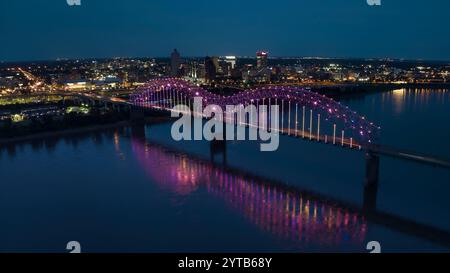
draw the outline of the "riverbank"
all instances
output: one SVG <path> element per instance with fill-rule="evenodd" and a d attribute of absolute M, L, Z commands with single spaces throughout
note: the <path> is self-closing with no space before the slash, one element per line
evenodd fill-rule
<path fill-rule="evenodd" d="M 310 88 L 314 91 L 319 93 L 336 99 L 358 97 L 379 92 L 386 92 L 398 89 L 450 89 L 450 83 L 376 83 L 338 83 L 334 84 L 330 83 L 326 84 L 322 83 L 313 84 L 309 83 L 298 83 L 296 84 L 279 84 L 285 86 L 298 86 L 306 88 Z M 234 86 L 222 86 L 210 87 L 204 86 L 204 88 L 211 92 L 219 95 L 228 96 L 247 90 L 247 88 L 245 88 Z M 251 87 L 254 88 L 278 85 L 276 84 L 263 85 L 256 85 Z"/>
<path fill-rule="evenodd" d="M 87 126 L 83 126 L 74 128 L 43 132 L 26 135 L 17 137 L 7 138 L 0 138 L 0 146 L 5 145 L 16 143 L 29 141 L 37 139 L 52 137 L 62 137 L 68 135 L 84 133 L 102 130 L 115 128 L 119 127 L 130 126 L 136 123 L 136 121 L 130 120 L 124 120 L 120 121 L 106 124 L 96 124 Z M 159 123 L 166 122 L 171 119 L 168 117 L 146 117 L 146 118 L 137 122 L 148 124 L 155 124 Z"/>
<path fill-rule="evenodd" d="M 370 94 L 381 92 L 388 92 L 397 89 L 450 89 L 450 83 L 418 83 L 396 84 L 389 83 L 385 84 L 382 83 L 378 84 L 371 84 L 353 84 L 331 85 L 314 85 L 310 86 L 313 91 L 326 95 L 335 99 L 346 98 L 359 97 L 364 96 Z"/>

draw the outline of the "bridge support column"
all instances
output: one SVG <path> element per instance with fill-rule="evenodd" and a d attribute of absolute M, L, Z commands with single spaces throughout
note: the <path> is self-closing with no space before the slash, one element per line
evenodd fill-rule
<path fill-rule="evenodd" d="M 217 154 L 222 155 L 222 162 L 225 167 L 227 163 L 226 140 L 212 140 L 210 143 L 210 154 L 211 162 L 214 163 L 215 161 L 215 157 Z"/>
<path fill-rule="evenodd" d="M 226 143 L 226 123 L 227 122 L 223 121 L 223 138 L 221 139 L 213 139 L 210 143 L 210 154 L 211 162 L 214 163 L 215 155 L 217 154 L 221 154 L 222 156 L 222 162 L 225 167 L 227 163 Z"/>
<path fill-rule="evenodd" d="M 379 163 L 380 161 L 379 156 L 370 151 L 366 153 L 366 170 L 364 188 L 363 210 L 368 211 L 374 211 L 376 208 L 377 194 L 378 190 L 379 178 Z"/>

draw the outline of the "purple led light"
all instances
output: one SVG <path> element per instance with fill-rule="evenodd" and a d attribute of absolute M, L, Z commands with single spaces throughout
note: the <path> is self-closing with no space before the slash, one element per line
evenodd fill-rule
<path fill-rule="evenodd" d="M 379 132 L 380 128 L 350 109 L 339 102 L 310 90 L 311 89 L 295 86 L 278 86 L 260 87 L 249 90 L 246 90 L 231 96 L 223 96 L 214 94 L 202 88 L 180 79 L 172 78 L 162 78 L 149 81 L 130 96 L 130 100 L 133 104 L 140 105 L 146 104 L 152 101 L 156 101 L 161 100 L 159 92 L 164 91 L 175 92 L 176 98 L 181 97 L 189 101 L 196 97 L 202 97 L 205 102 L 217 105 L 225 109 L 225 105 L 237 105 L 241 104 L 245 105 L 267 103 L 269 98 L 273 98 L 271 103 L 280 102 L 296 104 L 307 107 L 317 113 L 321 113 L 324 119 L 338 123 L 342 123 L 342 129 L 352 131 L 354 136 L 358 136 L 360 142 L 367 143 L 369 140 L 377 137 Z M 361 131 L 366 132 L 361 135 Z"/>

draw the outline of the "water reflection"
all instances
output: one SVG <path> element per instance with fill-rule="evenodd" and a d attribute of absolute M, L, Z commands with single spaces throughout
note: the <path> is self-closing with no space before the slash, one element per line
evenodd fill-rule
<path fill-rule="evenodd" d="M 225 167 L 206 160 L 208 154 L 203 153 L 198 157 L 192 153 L 186 154 L 149 141 L 156 131 L 149 127 L 147 138 L 144 125 L 128 128 L 120 128 L 43 138 L 0 146 L 0 156 L 3 176 L 1 180 L 3 216 L 11 225 L 4 228 L 0 241 L 27 235 L 30 240 L 46 238 L 48 244 L 55 243 L 54 230 L 66 230 L 67 226 L 60 227 L 61 219 L 76 219 L 83 222 L 114 223 L 101 230 L 119 238 L 134 236 L 139 239 L 122 248 L 126 251 L 154 247 L 159 237 L 166 244 L 175 233 L 182 233 L 185 240 L 172 240 L 172 248 L 176 250 L 187 249 L 196 244 L 202 245 L 218 233 L 220 251 L 231 249 L 241 242 L 255 246 L 238 248 L 248 251 L 274 250 L 329 251 L 365 251 L 366 242 L 373 239 L 396 244 L 393 251 L 406 250 L 440 249 L 433 244 L 445 246 L 447 252 L 450 245 L 450 232 L 415 222 L 416 217 L 402 218 L 389 212 L 377 211 L 364 211 L 360 207 L 342 200 L 332 201 L 333 195 L 321 196 L 278 182 L 247 174 L 231 167 Z M 127 195 L 140 200 L 126 207 L 116 198 L 129 189 Z M 89 243 L 105 244 L 105 240 L 93 228 L 88 232 L 94 235 L 85 239 Z M 106 213 L 110 218 L 98 218 L 96 211 L 90 208 L 103 201 Z M 136 236 L 136 228 L 128 217 L 129 212 L 136 215 L 141 233 Z M 48 212 L 46 221 L 35 220 L 36 210 Z M 419 194 L 420 204 L 440 202 Z M 81 196 L 87 206 L 70 210 Z M 228 223 L 235 228 L 230 230 L 226 225 L 217 228 L 217 221 Z M 30 182 L 21 173 L 37 174 Z M 35 227 L 45 223 L 40 231 L 29 231 L 28 227 Z M 34 208 L 21 210 L 16 201 Z M 15 216 L 25 220 L 27 224 L 15 223 Z M 433 209 L 426 215 L 443 216 Z M 314 179 L 320 182 L 323 176 L 319 171 Z M 122 228 L 123 223 L 130 225 L 126 233 Z M 199 228 L 211 234 L 195 233 Z M 96 189 L 92 193 L 85 191 L 87 187 Z M 68 177 L 62 184 L 59 179 L 64 176 Z M 206 205 L 215 209 L 202 210 Z M 230 234 L 234 230 L 239 230 L 240 234 Z M 99 160 L 98 151 L 105 155 Z M 411 181 L 418 177 L 411 173 Z M 425 244 L 422 239 L 429 241 L 432 245 Z M 153 240 L 150 244 L 142 238 Z M 402 198 L 395 205 L 405 202 Z M 41 191 L 50 192 L 43 196 Z M 235 157 L 229 151 L 230 159 Z M 241 237 L 230 241 L 236 235 Z M 22 199 L 27 195 L 32 199 Z M 84 172 L 70 171 L 80 169 Z M 148 175 L 142 175 L 141 169 Z M 187 226 L 178 226 L 180 222 Z M 159 198 L 148 198 L 152 195 Z"/>
<path fill-rule="evenodd" d="M 263 179 L 250 176 L 215 165 L 208 161 L 186 156 L 185 154 L 175 153 L 161 146 L 146 142 L 143 128 L 132 128 L 132 148 L 138 161 L 149 176 L 151 181 L 155 181 L 162 188 L 180 196 L 186 196 L 200 190 L 204 189 L 210 194 L 222 200 L 230 207 L 241 214 L 260 229 L 277 237 L 287 240 L 296 247 L 315 246 L 333 247 L 344 245 L 358 246 L 361 250 L 361 245 L 365 240 L 367 229 L 367 225 L 363 216 L 346 208 L 341 207 L 293 188 L 289 188 L 278 183 L 267 182 Z"/>
<path fill-rule="evenodd" d="M 448 89 L 405 88 L 376 93 L 368 93 L 359 97 L 346 99 L 342 101 L 357 112 L 363 113 L 376 123 L 382 127 L 380 137 L 380 143 L 387 146 L 391 146 L 446 158 L 450 158 L 450 143 L 448 140 L 450 136 L 450 131 L 447 125 L 450 121 L 450 113 L 448 110 L 448 104 L 450 101 L 450 93 Z"/>
<path fill-rule="evenodd" d="M 415 108 L 422 107 L 422 108 L 430 104 L 435 105 L 443 105 L 449 101 L 449 97 L 448 89 L 419 89 L 401 88 L 403 89 L 398 89 L 387 92 L 382 93 L 381 98 L 382 103 L 381 106 L 383 107 L 386 105 L 392 104 L 395 114 L 400 114 L 404 112 L 406 106 L 411 106 Z"/>
<path fill-rule="evenodd" d="M 405 89 L 398 89 L 392 91 L 394 108 L 396 113 L 400 113 L 403 111 L 405 95 L 406 91 Z"/>

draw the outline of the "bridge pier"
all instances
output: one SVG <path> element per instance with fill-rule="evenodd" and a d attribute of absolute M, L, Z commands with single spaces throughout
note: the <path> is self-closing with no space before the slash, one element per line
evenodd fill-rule
<path fill-rule="evenodd" d="M 225 167 L 227 163 L 226 140 L 219 140 L 213 139 L 215 140 L 210 141 L 210 158 L 212 163 L 216 162 L 215 161 L 215 157 L 217 154 L 222 155 L 222 162 Z"/>
<path fill-rule="evenodd" d="M 215 155 L 217 154 L 221 154 L 222 156 L 222 162 L 225 167 L 227 163 L 226 143 L 226 122 L 223 121 L 223 126 L 222 139 L 213 139 L 210 143 L 210 154 L 211 162 L 214 163 Z"/>
<path fill-rule="evenodd" d="M 366 152 L 366 170 L 364 188 L 363 210 L 368 211 L 374 211 L 376 208 L 377 194 L 378 190 L 379 178 L 379 165 L 380 159 L 378 155 L 370 151 Z"/>

